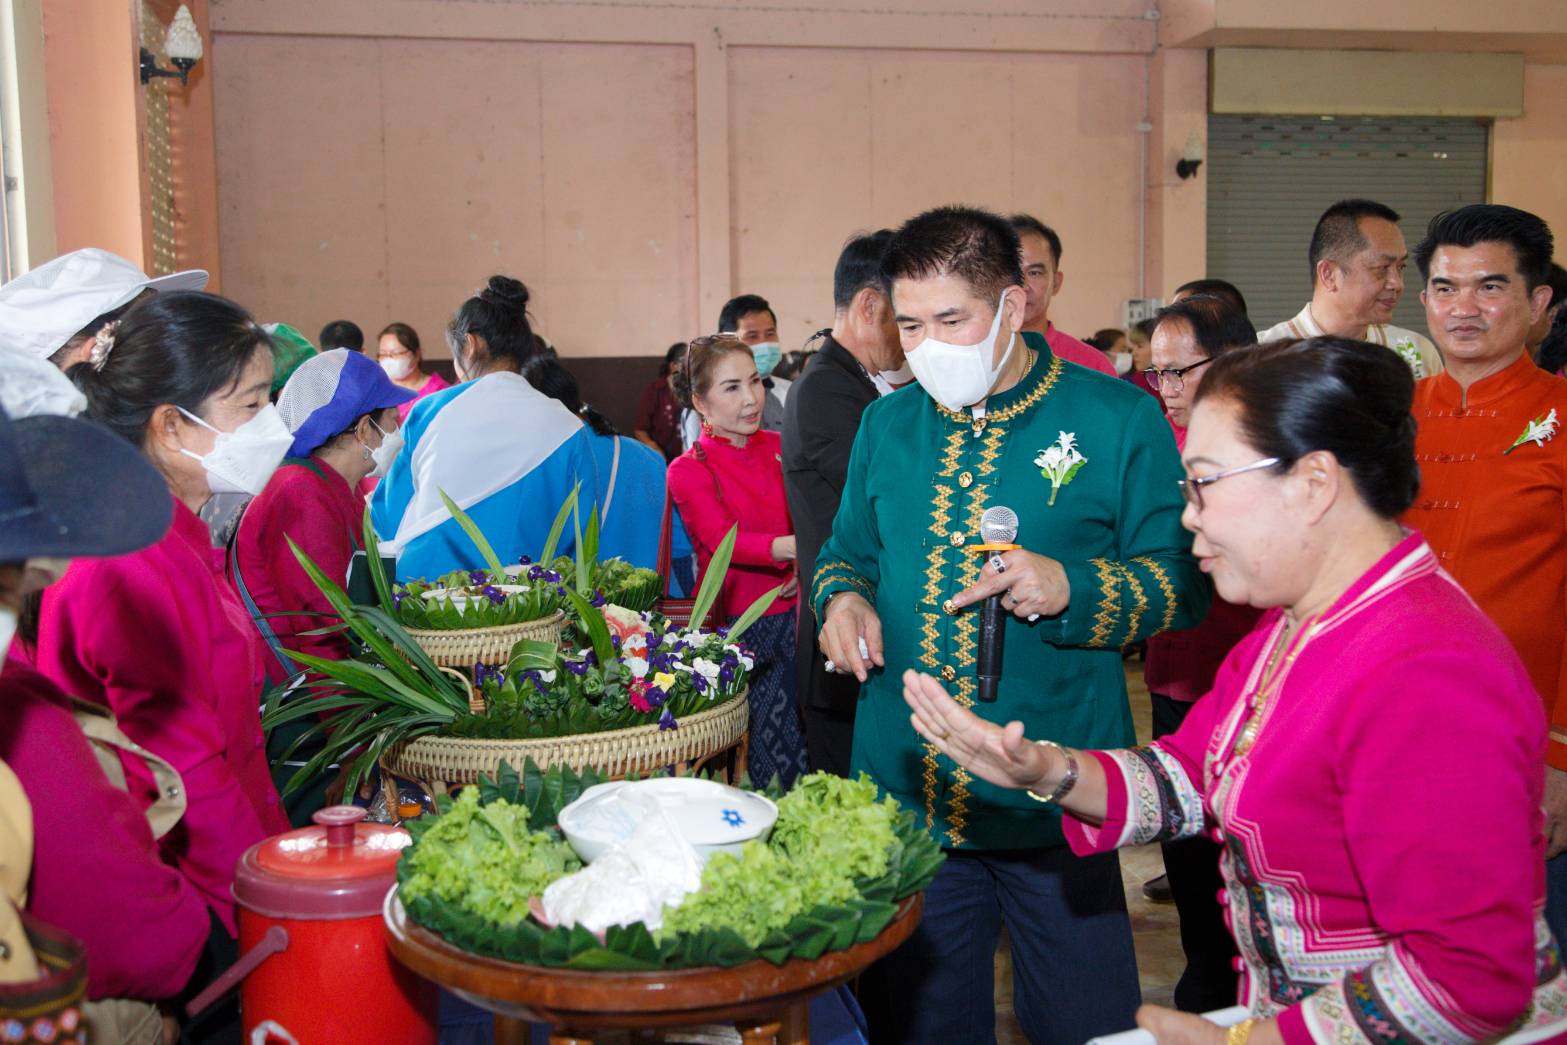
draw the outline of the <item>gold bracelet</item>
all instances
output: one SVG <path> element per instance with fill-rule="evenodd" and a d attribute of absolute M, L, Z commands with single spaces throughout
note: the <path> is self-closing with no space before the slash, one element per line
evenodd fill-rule
<path fill-rule="evenodd" d="M 1036 744 L 1054 749 L 1062 755 L 1067 765 L 1067 772 L 1050 795 L 1042 796 L 1027 788 L 1024 792 L 1033 800 L 1046 804 L 1058 803 L 1067 796 L 1077 783 L 1079 776 L 1079 764 L 1074 752 L 1053 741 L 1041 740 Z"/>
<path fill-rule="evenodd" d="M 1248 1018 L 1228 1028 L 1226 1034 L 1226 1045 L 1245 1045 L 1258 1021 L 1256 1018 Z"/>

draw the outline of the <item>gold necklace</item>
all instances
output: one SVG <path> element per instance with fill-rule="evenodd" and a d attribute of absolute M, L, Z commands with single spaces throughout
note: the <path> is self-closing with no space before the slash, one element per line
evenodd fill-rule
<path fill-rule="evenodd" d="M 1294 629 L 1288 625 L 1270 653 L 1261 682 L 1253 694 L 1250 712 L 1233 747 L 1232 758 L 1237 759 L 1245 754 L 1255 743 L 1263 714 L 1271 698 L 1276 695 L 1275 688 L 1311 637 L 1311 628 L 1315 622 L 1315 617 L 1303 621 L 1299 630 L 1299 641 L 1291 645 Z"/>

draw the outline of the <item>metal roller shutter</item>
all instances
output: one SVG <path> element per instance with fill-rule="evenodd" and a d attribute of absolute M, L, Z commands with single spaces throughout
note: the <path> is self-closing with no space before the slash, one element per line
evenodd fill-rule
<path fill-rule="evenodd" d="M 1412 251 L 1431 217 L 1444 209 L 1486 200 L 1489 125 L 1477 119 L 1424 118 L 1212 116 L 1208 119 L 1208 275 L 1229 280 L 1242 289 L 1259 330 L 1293 316 L 1311 296 L 1311 277 L 1307 254 L 1313 228 L 1322 211 L 1341 198 L 1366 197 L 1386 204 L 1402 215 L 1400 226 Z M 1412 261 L 1393 323 L 1425 333 L 1425 314 L 1418 298 L 1419 278 Z"/>

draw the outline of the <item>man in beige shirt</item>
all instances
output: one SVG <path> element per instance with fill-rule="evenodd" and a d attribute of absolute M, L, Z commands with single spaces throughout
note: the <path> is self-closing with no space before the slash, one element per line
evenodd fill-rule
<path fill-rule="evenodd" d="M 1346 199 L 1332 205 L 1318 220 L 1308 252 L 1313 275 L 1313 298 L 1296 316 L 1259 333 L 1259 341 L 1332 335 L 1364 340 L 1396 351 L 1408 364 L 1417 380 L 1440 372 L 1445 368 L 1440 354 L 1429 338 L 1390 323 L 1393 311 L 1404 290 L 1403 273 L 1408 260 L 1408 249 L 1397 223 L 1400 215 L 1385 205 L 1367 199 Z"/>

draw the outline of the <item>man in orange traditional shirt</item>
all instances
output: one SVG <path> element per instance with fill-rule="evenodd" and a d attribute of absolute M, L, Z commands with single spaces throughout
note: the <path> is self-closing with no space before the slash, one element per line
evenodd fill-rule
<path fill-rule="evenodd" d="M 1558 438 L 1559 423 L 1567 418 L 1567 381 L 1536 368 L 1525 348 L 1528 331 L 1548 307 L 1553 234 L 1538 216 L 1510 207 L 1477 203 L 1436 216 L 1414 255 L 1426 284 L 1422 293 L 1429 329 L 1445 357 L 1447 371 L 1418 382 L 1412 412 L 1417 425 L 1416 451 L 1422 478 L 1421 494 L 1404 521 L 1422 531 L 1444 566 L 1513 642 L 1544 700 L 1551 725 L 1546 761 L 1547 916 L 1558 939 L 1567 939 L 1567 855 L 1567 777 L 1567 471 L 1567 436 Z"/>

